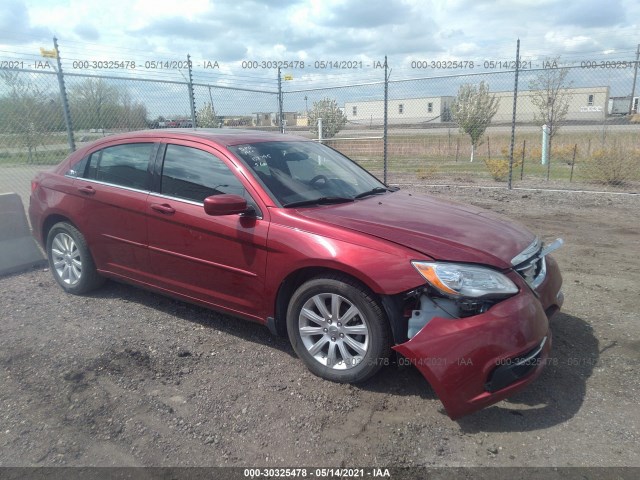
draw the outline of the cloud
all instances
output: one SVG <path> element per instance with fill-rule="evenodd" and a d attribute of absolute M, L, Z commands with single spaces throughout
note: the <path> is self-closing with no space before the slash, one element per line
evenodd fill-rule
<path fill-rule="evenodd" d="M 93 42 L 98 41 L 100 37 L 100 33 L 96 28 L 89 24 L 84 23 L 82 24 L 77 24 L 73 31 L 80 39 L 89 42 Z"/>
<path fill-rule="evenodd" d="M 336 27 L 363 28 L 373 28 L 388 25 L 407 23 L 412 17 L 412 8 L 401 0 L 370 0 L 366 2 L 346 2 L 338 4 L 333 7 L 327 12 L 325 17 L 319 23 L 325 26 Z"/>
<path fill-rule="evenodd" d="M 615 26 L 624 22 L 626 18 L 625 10 L 619 0 L 612 0 L 605 2 L 598 0 L 589 0 L 576 3 L 568 3 L 562 2 L 562 8 L 558 8 L 558 14 L 554 16 L 555 23 L 560 24 L 573 25 L 585 28 L 603 28 Z"/>
<path fill-rule="evenodd" d="M 0 42 L 13 45 L 50 43 L 52 29 L 56 32 L 64 52 L 76 59 L 97 56 L 104 58 L 182 59 L 189 52 L 192 58 L 222 62 L 231 74 L 248 74 L 236 68 L 241 60 L 380 60 L 387 54 L 395 75 L 413 76 L 416 72 L 407 67 L 411 60 L 502 60 L 514 57 L 516 38 L 522 38 L 521 55 L 530 58 L 554 57 L 558 55 L 589 56 L 594 52 L 613 51 L 635 51 L 640 5 L 636 0 L 613 0 L 608 3 L 590 0 L 578 5 L 560 0 L 452 0 L 446 3 L 429 0 L 372 0 L 368 2 L 341 0 L 284 0 L 276 2 L 261 0 L 195 0 L 186 7 L 178 2 L 161 3 L 156 0 L 112 0 L 102 3 L 72 0 L 52 4 L 47 0 L 6 0 L 0 12 Z M 349 78 L 365 77 L 372 72 L 350 71 Z M 270 76 L 270 71 L 252 71 L 253 76 Z"/>
<path fill-rule="evenodd" d="M 170 39 L 188 39 L 202 41 L 208 40 L 214 41 L 216 35 L 219 31 L 216 25 L 212 23 L 197 21 L 192 21 L 179 17 L 173 17 L 154 21 L 145 27 L 129 31 L 131 35 L 147 35 Z"/>
<path fill-rule="evenodd" d="M 25 43 L 25 41 L 36 40 L 51 39 L 52 35 L 48 28 L 33 26 L 31 24 L 28 10 L 24 2 L 20 1 L 10 0 L 4 3 L 0 9 L 0 42 L 11 44 L 16 44 Z"/>

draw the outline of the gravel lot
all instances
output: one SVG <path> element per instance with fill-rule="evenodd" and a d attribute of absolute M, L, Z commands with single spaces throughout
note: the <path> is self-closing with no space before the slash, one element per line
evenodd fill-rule
<path fill-rule="evenodd" d="M 637 306 L 640 281 L 640 197 L 607 195 L 484 190 L 476 189 L 432 189 L 434 193 L 494 210 L 520 220 L 547 240 L 562 236 L 567 243 L 556 255 L 564 275 L 565 310 L 552 321 L 554 344 L 550 363 L 535 384 L 513 398 L 458 421 L 449 420 L 430 387 L 414 368 L 390 366 L 363 386 L 337 385 L 312 376 L 295 356 L 287 341 L 270 335 L 266 328 L 114 282 L 88 297 L 66 296 L 47 271 L 33 271 L 0 279 L 0 466 L 377 466 L 640 466 L 640 415 L 637 402 L 640 391 L 640 319 Z"/>

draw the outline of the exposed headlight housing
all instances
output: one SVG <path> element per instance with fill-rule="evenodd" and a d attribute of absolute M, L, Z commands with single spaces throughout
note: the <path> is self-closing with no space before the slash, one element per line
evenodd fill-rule
<path fill-rule="evenodd" d="M 456 298 L 502 298 L 510 296 L 518 292 L 518 288 L 511 280 L 501 273 L 488 268 L 472 265 L 438 262 L 413 261 L 412 264 L 431 286 L 444 295 Z"/>

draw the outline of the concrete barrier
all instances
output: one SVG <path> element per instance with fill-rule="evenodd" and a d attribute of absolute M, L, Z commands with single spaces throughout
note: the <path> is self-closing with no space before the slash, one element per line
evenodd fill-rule
<path fill-rule="evenodd" d="M 45 259 L 41 250 L 32 237 L 20 196 L 15 193 L 0 194 L 0 275 L 5 275 L 26 270 L 35 266 L 41 266 L 45 264 Z"/>

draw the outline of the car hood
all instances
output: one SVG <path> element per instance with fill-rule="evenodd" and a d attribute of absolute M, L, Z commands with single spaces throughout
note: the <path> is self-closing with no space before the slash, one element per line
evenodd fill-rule
<path fill-rule="evenodd" d="M 350 203 L 319 207 L 298 209 L 299 215 L 370 235 L 405 246 L 436 260 L 477 263 L 490 265 L 503 269 L 511 267 L 511 260 L 533 242 L 536 237 L 528 229 L 518 223 L 482 209 L 436 198 L 428 195 L 399 191 L 383 195 L 373 196 Z"/>

